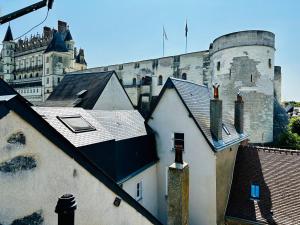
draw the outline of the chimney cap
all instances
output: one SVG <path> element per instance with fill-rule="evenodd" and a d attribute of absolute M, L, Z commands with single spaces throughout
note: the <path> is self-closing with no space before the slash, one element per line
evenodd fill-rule
<path fill-rule="evenodd" d="M 77 204 L 75 198 L 72 194 L 65 194 L 59 198 L 57 204 L 55 208 L 55 212 L 57 213 L 68 212 L 75 211 L 77 207 Z"/>
<path fill-rule="evenodd" d="M 218 83 L 214 83 L 216 84 L 213 84 L 214 92 L 214 99 L 219 99 L 219 89 L 218 89 L 220 85 Z"/>

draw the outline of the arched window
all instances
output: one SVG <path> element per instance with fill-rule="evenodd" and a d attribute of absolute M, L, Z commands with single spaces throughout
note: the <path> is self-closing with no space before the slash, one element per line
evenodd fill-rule
<path fill-rule="evenodd" d="M 57 78 L 57 83 L 61 82 L 60 81 L 60 77 Z"/>
<path fill-rule="evenodd" d="M 31 79 L 33 76 L 31 72 L 30 77 Z"/>
<path fill-rule="evenodd" d="M 187 74 L 185 73 L 182 74 L 182 79 L 185 80 L 187 80 Z"/>
<path fill-rule="evenodd" d="M 14 80 L 16 80 L 16 75 L 14 75 Z"/>
<path fill-rule="evenodd" d="M 135 87 L 136 84 L 136 78 L 133 78 L 132 83 Z"/>
<path fill-rule="evenodd" d="M 163 79 L 162 75 L 159 75 L 158 80 L 158 85 L 162 85 L 163 83 Z"/>
<path fill-rule="evenodd" d="M 38 77 L 38 75 L 40 74 L 36 73 L 36 77 Z"/>
<path fill-rule="evenodd" d="M 28 78 L 27 77 L 26 73 L 24 76 L 24 79 Z"/>

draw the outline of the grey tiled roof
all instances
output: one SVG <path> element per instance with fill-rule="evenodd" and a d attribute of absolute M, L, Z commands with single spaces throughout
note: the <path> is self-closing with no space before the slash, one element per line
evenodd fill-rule
<path fill-rule="evenodd" d="M 56 107 L 33 107 L 34 110 L 39 114 L 54 128 L 76 147 L 84 146 L 102 142 L 115 139 L 110 132 L 103 126 L 92 116 L 83 109 L 81 108 Z M 96 130 L 87 132 L 78 133 L 74 133 L 57 118 L 57 116 L 71 116 L 73 115 L 79 115 L 83 117 L 89 123 L 96 128 Z"/>
<path fill-rule="evenodd" d="M 81 107 L 85 109 L 92 109 L 97 101 L 99 97 L 105 88 L 110 79 L 115 73 L 113 70 L 108 72 L 88 73 L 66 74 L 62 80 L 59 84 L 50 95 L 45 103 L 45 106 L 62 106 L 69 107 L 73 106 Z M 82 95 L 81 101 L 77 102 L 78 98 L 77 94 L 85 89 L 87 91 L 83 97 Z"/>
<path fill-rule="evenodd" d="M 53 51 L 60 52 L 68 52 L 68 50 L 64 41 L 61 33 L 57 32 L 54 32 L 53 35 L 53 37 L 51 41 L 47 47 L 45 51 L 45 53 Z"/>
<path fill-rule="evenodd" d="M 88 110 L 87 112 L 91 114 L 95 119 L 109 131 L 116 140 L 128 139 L 131 138 L 145 135 L 147 134 L 144 122 L 144 118 L 141 115 L 137 110 L 115 110 L 111 111 L 101 110 Z"/>
<path fill-rule="evenodd" d="M 112 111 L 100 110 L 85 110 L 81 108 L 61 107 L 32 107 L 37 112 L 53 127 L 74 145 L 74 146 L 79 147 L 102 142 L 110 140 L 122 140 L 142 136 L 147 134 L 144 122 L 144 119 L 137 110 L 116 110 Z M 79 115 L 81 116 L 94 127 L 96 128 L 96 131 L 92 131 L 80 133 L 74 133 L 61 122 L 56 116 L 71 116 L 73 115 Z"/>
<path fill-rule="evenodd" d="M 169 78 L 167 82 L 172 82 L 171 86 L 175 87 L 176 90 L 185 105 L 192 115 L 195 121 L 202 131 L 209 143 L 213 146 L 215 150 L 219 150 L 231 144 L 240 142 L 247 137 L 245 135 L 241 135 L 237 133 L 232 121 L 223 114 L 223 124 L 226 126 L 230 133 L 230 135 L 227 135 L 223 128 L 222 133 L 222 141 L 217 141 L 212 137 L 210 129 L 210 94 L 207 86 L 196 84 L 192 82 L 180 79 L 173 78 Z M 170 85 L 169 83 L 165 85 Z"/>

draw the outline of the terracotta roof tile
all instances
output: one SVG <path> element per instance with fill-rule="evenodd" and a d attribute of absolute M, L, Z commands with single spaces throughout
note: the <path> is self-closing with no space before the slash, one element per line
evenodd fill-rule
<path fill-rule="evenodd" d="M 270 224 L 276 224 L 293 225 L 300 224 L 300 216 L 299 212 L 300 208 L 300 151 L 288 150 L 246 146 L 248 147 L 240 147 L 237 156 L 234 172 L 233 180 L 226 216 L 231 217 Z M 250 190 L 252 182 L 260 186 L 260 201 L 255 201 L 250 199 Z"/>

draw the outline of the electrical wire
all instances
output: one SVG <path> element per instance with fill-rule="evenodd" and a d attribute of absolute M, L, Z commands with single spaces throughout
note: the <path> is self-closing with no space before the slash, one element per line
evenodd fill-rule
<path fill-rule="evenodd" d="M 27 34 L 36 28 L 41 25 L 47 20 L 49 12 L 49 10 L 48 8 L 45 18 L 42 20 L 44 21 L 42 21 L 38 24 L 29 29 L 28 31 L 14 39 L 12 40 L 15 41 L 19 39 Z M 2 44 L 0 44 L 0 45 L 4 45 Z"/>

